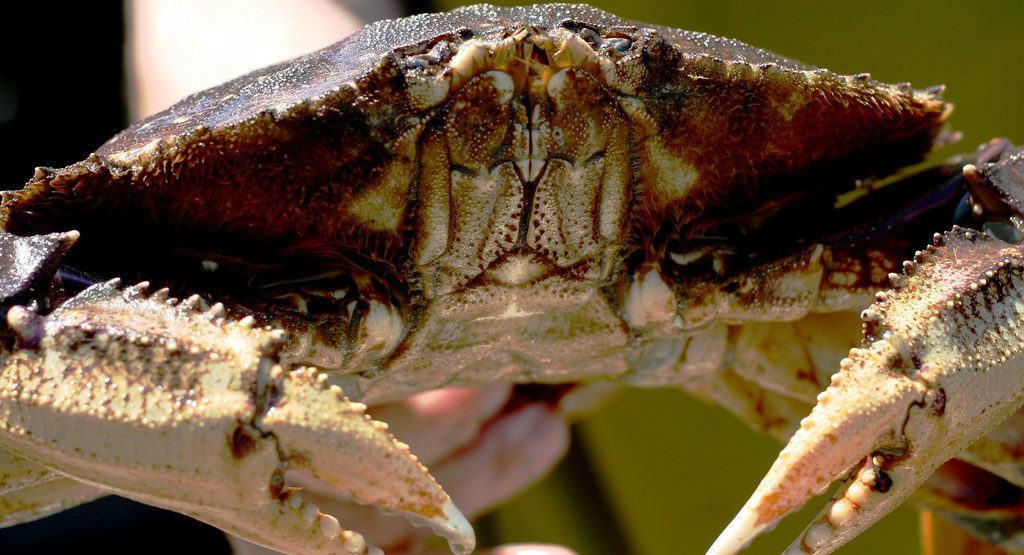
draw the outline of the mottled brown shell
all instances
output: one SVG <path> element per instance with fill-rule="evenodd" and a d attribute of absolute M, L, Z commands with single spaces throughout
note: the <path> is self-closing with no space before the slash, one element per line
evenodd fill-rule
<path fill-rule="evenodd" d="M 399 265 L 405 247 L 421 164 L 417 140 L 422 130 L 446 110 L 445 100 L 423 92 L 423 83 L 457 73 L 451 66 L 452 55 L 470 40 L 499 41 L 525 28 L 542 35 L 564 27 L 586 40 L 612 35 L 626 39 L 601 52 L 629 69 L 616 90 L 624 109 L 639 100 L 644 114 L 630 113 L 632 236 L 651 236 L 669 218 L 682 227 L 702 214 L 743 213 L 792 191 L 818 186 L 824 175 L 840 184 L 915 162 L 929 149 L 949 109 L 935 93 L 879 84 L 863 76 L 843 77 L 780 57 L 734 40 L 627 21 L 588 6 L 573 5 L 503 8 L 481 5 L 455 11 L 376 23 L 320 51 L 257 71 L 194 95 L 118 134 L 86 160 L 59 170 L 40 169 L 26 187 L 6 200 L 0 212 L 0 226 L 21 235 L 79 228 L 85 236 L 123 233 L 127 226 L 232 242 L 243 239 L 253 245 L 349 252 Z"/>

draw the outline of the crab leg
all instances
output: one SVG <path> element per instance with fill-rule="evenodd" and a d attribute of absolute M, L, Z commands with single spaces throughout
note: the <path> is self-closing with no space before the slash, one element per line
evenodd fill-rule
<path fill-rule="evenodd" d="M 887 513 L 913 492 L 937 468 L 1015 412 L 1024 396 L 1024 375 L 1021 351 L 1024 345 L 1024 257 L 1020 247 L 970 230 L 958 228 L 935 238 L 935 244 L 904 265 L 904 275 L 892 275 L 893 290 L 878 295 L 878 302 L 863 313 L 866 337 L 863 347 L 853 349 L 841 368 L 745 506 L 708 552 L 733 553 L 839 478 L 850 476 L 846 483 L 789 550 L 795 553 L 829 553 Z"/>
<path fill-rule="evenodd" d="M 150 504 L 179 511 L 266 546 L 293 553 L 314 552 L 363 553 L 372 550 L 358 533 L 344 530 L 333 516 L 324 514 L 284 482 L 287 469 L 305 469 L 357 500 L 397 512 L 446 536 L 456 553 L 473 549 L 473 531 L 445 493 L 413 455 L 364 412 L 364 405 L 348 401 L 337 387 L 329 387 L 309 368 L 287 372 L 276 361 L 282 342 L 280 332 L 253 328 L 251 319 L 227 322 L 221 305 L 200 312 L 197 297 L 177 302 L 161 291 L 147 296 L 144 285 L 119 290 L 117 280 L 92 286 L 44 318 L 22 306 L 11 307 L 6 320 L 20 344 L 0 367 L 0 445 L 81 481 Z"/>

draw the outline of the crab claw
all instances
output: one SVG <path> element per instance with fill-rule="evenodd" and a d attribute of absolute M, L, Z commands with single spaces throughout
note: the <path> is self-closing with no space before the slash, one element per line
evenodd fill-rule
<path fill-rule="evenodd" d="M 870 464 L 873 452 L 901 451 L 905 448 L 902 427 L 910 409 L 926 395 L 925 388 L 920 384 L 891 370 L 893 362 L 900 357 L 899 349 L 883 339 L 867 349 L 854 349 L 842 365 L 842 370 L 833 377 L 832 384 L 818 399 L 818 403 L 783 450 L 752 496 L 712 547 L 709 553 L 733 553 L 762 532 L 773 527 L 784 516 L 797 510 L 812 497 L 821 494 L 834 480 L 843 476 L 853 467 L 866 459 Z M 884 479 L 878 481 L 878 489 L 886 490 Z"/>
<path fill-rule="evenodd" d="M 288 469 L 306 470 L 337 489 L 347 492 L 358 502 L 375 505 L 386 511 L 400 513 L 414 524 L 433 528 L 435 532 L 447 538 L 454 552 L 467 553 L 473 550 L 475 541 L 471 525 L 407 446 L 386 432 L 388 425 L 371 419 L 363 413 L 365 406 L 348 401 L 338 386 L 325 387 L 316 370 L 308 369 L 285 374 L 276 366 L 273 379 L 281 384 L 277 399 L 258 423 L 258 428 L 275 436 L 281 446 L 287 450 Z"/>
<path fill-rule="evenodd" d="M 6 325 L 16 334 L 18 347 L 0 363 L 0 446 L 83 482 L 147 503 L 187 514 L 254 542 L 289 553 L 376 553 L 357 532 L 344 530 L 336 518 L 321 511 L 285 482 L 288 469 L 306 469 L 356 500 L 399 512 L 447 537 L 455 553 L 469 552 L 474 544 L 472 528 L 422 464 L 380 424 L 364 414 L 365 405 L 351 402 L 309 369 L 286 371 L 277 363 L 283 333 L 254 327 L 251 317 L 231 322 L 220 304 L 200 311 L 198 297 L 179 301 L 167 298 L 166 290 L 148 294 L 144 284 L 121 290 L 116 280 L 92 286 L 44 317 L 21 305 L 10 308 Z"/>
<path fill-rule="evenodd" d="M 889 512 L 912 493 L 937 468 L 1011 415 L 1020 406 L 1024 389 L 1024 258 L 1019 247 L 969 230 L 955 228 L 904 265 L 904 275 L 892 275 L 893 290 L 878 295 L 878 302 L 863 313 L 866 337 L 862 348 L 853 349 L 812 411 L 788 443 L 750 499 L 709 550 L 713 554 L 734 553 L 838 479 L 848 477 L 846 484 L 789 548 L 790 553 L 829 553 Z"/>

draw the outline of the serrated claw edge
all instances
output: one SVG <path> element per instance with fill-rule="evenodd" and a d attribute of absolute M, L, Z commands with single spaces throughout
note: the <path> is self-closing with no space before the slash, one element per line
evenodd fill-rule
<path fill-rule="evenodd" d="M 122 289 L 116 279 L 90 287 L 45 317 L 17 306 L 8 313 L 8 324 L 24 345 L 0 363 L 0 446 L 69 476 L 145 503 L 185 513 L 254 542 L 291 553 L 377 553 L 357 532 L 345 530 L 334 516 L 325 514 L 285 483 L 288 468 L 306 469 L 358 500 L 396 511 L 445 535 L 456 553 L 471 551 L 475 539 L 467 521 L 408 448 L 363 413 L 365 406 L 347 400 L 338 388 L 326 386 L 311 369 L 287 372 L 276 363 L 283 339 L 280 331 L 254 328 L 251 322 L 231 322 L 218 304 L 203 312 L 195 302 L 180 302 L 159 291 L 147 296 L 147 283 Z"/>
<path fill-rule="evenodd" d="M 896 507 L 939 466 L 1011 415 L 1020 406 L 1024 389 L 1021 350 L 1024 343 L 1024 258 L 1019 247 L 967 229 L 955 228 L 906 265 L 891 290 L 878 296 L 879 301 L 863 313 L 866 337 L 862 347 L 853 349 L 815 406 L 743 508 L 710 549 L 715 554 L 737 552 L 758 535 L 826 489 L 836 479 L 849 477 L 845 485 L 788 549 L 793 553 L 830 553 Z"/>
<path fill-rule="evenodd" d="M 819 398 L 818 403 L 779 456 L 752 496 L 711 548 L 708 553 L 732 553 L 738 551 L 760 533 L 773 527 L 781 518 L 798 509 L 811 498 L 822 493 L 836 479 L 843 476 L 853 465 L 875 450 L 880 438 L 890 436 L 903 420 L 910 405 L 922 397 L 923 393 L 914 381 L 886 370 L 886 361 L 898 353 L 884 345 L 867 350 L 856 349 L 844 363 L 844 369 L 834 377 L 831 385 Z M 888 392 L 883 398 L 876 393 Z"/>
<path fill-rule="evenodd" d="M 257 423 L 260 429 L 275 436 L 286 453 L 288 468 L 307 470 L 339 490 L 349 493 L 357 502 L 375 505 L 384 510 L 399 512 L 414 524 L 430 527 L 448 540 L 453 553 L 470 553 L 476 545 L 471 525 L 408 447 L 386 432 L 387 426 L 364 414 L 365 406 L 348 400 L 337 386 L 326 386 L 312 368 L 282 374 L 276 367 L 277 376 L 272 379 L 280 384 L 276 402 Z"/>

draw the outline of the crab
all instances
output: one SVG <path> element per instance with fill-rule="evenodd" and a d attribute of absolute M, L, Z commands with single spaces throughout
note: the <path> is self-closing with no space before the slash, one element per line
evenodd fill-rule
<path fill-rule="evenodd" d="M 284 474 L 302 468 L 357 499 L 432 526 L 459 552 L 474 548 L 470 525 L 407 447 L 364 413 L 365 406 L 444 386 L 510 382 L 547 384 L 564 399 L 603 383 L 681 387 L 722 404 L 770 434 L 791 439 L 774 468 L 711 551 L 732 552 L 838 478 L 847 483 L 791 548 L 796 552 L 829 552 L 894 507 L 935 473 L 922 495 L 933 506 L 1008 547 L 1015 547 L 1014 520 L 977 516 L 1002 497 L 965 496 L 967 480 L 1014 493 L 1020 379 L 1014 372 L 1019 345 L 1021 156 L 1006 141 L 995 141 L 956 162 L 885 180 L 885 176 L 922 158 L 939 139 L 950 108 L 937 90 L 878 83 L 866 75 L 839 76 L 728 39 L 626 21 L 587 6 L 554 5 L 504 9 L 482 6 L 372 25 L 333 46 L 199 93 L 119 134 L 84 161 L 59 170 L 41 168 L 23 190 L 4 195 L 0 216 L 0 305 L 5 310 L 0 377 L 3 523 L 19 522 L 110 491 L 178 511 L 282 551 L 369 551 L 362 537 L 304 499 Z M 850 315 L 859 312 L 865 329 L 861 345 L 839 360 L 856 341 Z"/>

